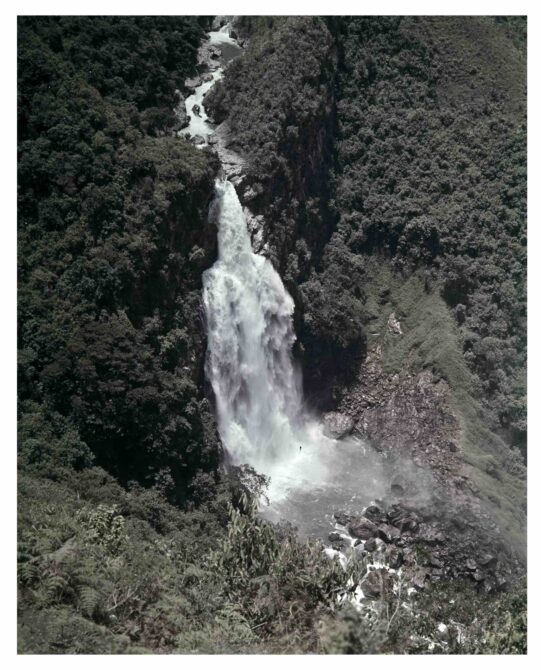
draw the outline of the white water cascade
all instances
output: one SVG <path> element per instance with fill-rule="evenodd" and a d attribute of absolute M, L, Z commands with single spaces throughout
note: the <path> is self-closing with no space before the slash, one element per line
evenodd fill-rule
<path fill-rule="evenodd" d="M 217 181 L 216 196 L 209 215 L 218 224 L 218 260 L 203 276 L 203 295 L 208 331 L 207 375 L 214 390 L 220 434 L 229 454 L 237 464 L 248 463 L 271 477 L 274 496 L 282 492 L 287 481 L 299 484 L 299 466 L 305 470 L 302 480 L 310 473 L 306 471 L 307 462 L 317 466 L 317 459 L 308 457 L 315 449 L 314 439 L 331 442 L 318 429 L 303 417 L 300 379 L 293 362 L 292 349 L 295 339 L 292 322 L 294 303 L 269 260 L 253 252 L 244 214 L 233 185 L 227 181 Z"/>

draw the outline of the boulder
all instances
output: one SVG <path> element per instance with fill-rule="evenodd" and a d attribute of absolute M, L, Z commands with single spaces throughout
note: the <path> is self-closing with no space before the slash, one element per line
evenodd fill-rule
<path fill-rule="evenodd" d="M 365 517 L 372 521 L 376 523 L 382 523 L 386 521 L 387 516 L 385 512 L 381 507 L 375 504 L 369 506 L 365 509 L 363 513 Z"/>
<path fill-rule="evenodd" d="M 360 584 L 364 596 L 369 599 L 375 599 L 380 598 L 382 594 L 386 592 L 389 584 L 389 576 L 387 570 L 382 568 L 369 572 L 366 578 Z"/>
<path fill-rule="evenodd" d="M 418 529 L 419 525 L 418 521 L 414 515 L 410 515 L 401 520 L 397 526 L 403 533 L 403 531 L 410 532 L 414 532 Z"/>
<path fill-rule="evenodd" d="M 438 569 L 439 569 L 443 568 L 443 564 L 441 560 L 436 556 L 434 554 L 430 554 L 427 560 L 427 564 L 432 567 Z"/>
<path fill-rule="evenodd" d="M 477 569 L 477 564 L 475 560 L 470 558 L 466 560 L 465 564 L 468 571 L 475 572 Z"/>
<path fill-rule="evenodd" d="M 264 189 L 260 183 L 255 183 L 251 185 L 248 185 L 242 193 L 242 200 L 248 202 L 253 200 L 263 193 Z"/>
<path fill-rule="evenodd" d="M 185 109 L 184 101 L 182 101 L 175 107 L 174 112 L 177 119 L 177 124 L 175 124 L 175 129 L 180 130 L 188 126 L 190 118 Z"/>
<path fill-rule="evenodd" d="M 243 196 L 243 200 L 249 202 L 253 200 L 257 197 L 258 193 L 250 186 L 244 191 Z"/>
<path fill-rule="evenodd" d="M 396 527 L 385 524 L 382 524 L 377 527 L 376 533 L 377 537 L 378 537 L 388 544 L 393 542 L 400 537 L 400 532 Z"/>
<path fill-rule="evenodd" d="M 348 530 L 351 536 L 363 540 L 367 540 L 376 536 L 378 527 L 371 521 L 365 517 L 361 517 L 351 521 L 348 526 Z"/>
<path fill-rule="evenodd" d="M 202 145 L 206 143 L 204 137 L 203 137 L 200 135 L 195 135 L 192 139 L 193 143 L 197 145 Z"/>
<path fill-rule="evenodd" d="M 199 105 L 195 104 L 192 107 L 192 111 L 194 115 L 200 117 L 200 114 L 201 110 Z"/>
<path fill-rule="evenodd" d="M 441 642 L 449 643 L 450 639 L 450 634 L 449 629 L 447 625 L 441 622 L 438 626 L 437 630 L 436 635 Z"/>
<path fill-rule="evenodd" d="M 372 552 L 376 551 L 378 547 L 377 543 L 376 538 L 369 538 L 364 544 L 364 549 L 368 552 Z"/>
<path fill-rule="evenodd" d="M 203 82 L 201 77 L 200 76 L 196 76 L 196 77 L 186 79 L 185 83 L 185 87 L 193 92 L 194 89 L 200 86 Z"/>
<path fill-rule="evenodd" d="M 403 562 L 404 556 L 401 550 L 394 547 L 390 547 L 387 551 L 387 561 L 390 568 L 395 570 L 399 569 Z"/>
<path fill-rule="evenodd" d="M 423 569 L 418 569 L 412 576 L 411 582 L 412 586 L 418 590 L 423 590 L 425 587 L 425 583 L 427 576 L 427 571 Z"/>
<path fill-rule="evenodd" d="M 323 431 L 326 436 L 335 439 L 340 439 L 351 433 L 354 427 L 354 421 L 350 416 L 337 412 L 329 412 L 323 416 Z"/>
<path fill-rule="evenodd" d="M 393 504 L 390 510 L 387 515 L 388 520 L 392 525 L 399 526 L 402 520 L 407 517 L 407 511 L 399 504 Z"/>
<path fill-rule="evenodd" d="M 391 484 L 391 493 L 396 496 L 404 496 L 406 489 L 406 483 L 405 479 L 401 475 L 397 475 L 392 479 Z"/>
<path fill-rule="evenodd" d="M 486 553 L 481 555 L 478 559 L 478 564 L 486 568 L 494 568 L 497 563 L 497 558 L 490 553 Z"/>
<path fill-rule="evenodd" d="M 347 526 L 351 519 L 351 516 L 342 511 L 338 511 L 340 512 L 335 512 L 333 515 L 337 523 L 344 526 Z"/>

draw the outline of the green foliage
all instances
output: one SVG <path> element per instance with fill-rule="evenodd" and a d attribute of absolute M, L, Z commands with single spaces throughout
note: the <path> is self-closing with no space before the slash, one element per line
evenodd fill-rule
<path fill-rule="evenodd" d="M 403 373 L 406 361 L 408 370 L 415 372 L 429 370 L 438 378 L 448 383 L 451 406 L 460 423 L 462 452 L 464 461 L 477 492 L 489 507 L 491 514 L 495 515 L 501 530 L 516 553 L 524 557 L 526 487 L 524 479 L 524 463 L 516 448 L 512 451 L 499 434 L 497 417 L 483 406 L 479 382 L 469 368 L 463 356 L 464 329 L 458 326 L 436 285 L 427 292 L 422 272 L 405 279 L 392 270 L 391 264 L 374 259 L 364 263 L 363 278 L 365 286 L 364 315 L 369 331 L 369 346 L 379 348 L 385 372 L 390 375 Z M 387 321 L 392 312 L 400 322 L 403 334 L 399 336 L 389 331 Z"/>
<path fill-rule="evenodd" d="M 301 182 L 306 188 L 309 175 L 301 171 L 309 169 L 302 152 L 307 151 L 312 156 L 316 147 L 310 147 L 310 128 L 328 123 L 330 95 L 329 87 L 335 65 L 331 39 L 323 21 L 317 17 L 290 17 L 279 22 L 273 30 L 265 31 L 259 39 L 255 36 L 245 57 L 234 60 L 228 67 L 225 80 L 214 87 L 205 104 L 218 121 L 228 116 L 237 143 L 243 152 L 247 153 L 251 162 L 250 174 L 272 182 L 276 192 L 277 183 L 289 184 L 289 188 L 301 187 Z M 300 61 L 297 57 L 299 51 L 304 55 Z M 228 86 L 234 80 L 235 86 Z"/>
<path fill-rule="evenodd" d="M 525 181 L 525 63 L 523 50 L 509 37 L 513 29 L 521 30 L 519 20 L 513 27 L 488 17 L 448 18 L 414 17 L 357 18 L 333 24 L 335 37 L 343 46 L 342 66 L 338 79 L 337 109 L 338 129 L 335 205 L 340 216 L 338 229 L 346 244 L 359 254 L 380 250 L 393 257 L 397 268 L 408 269 L 429 265 L 442 280 L 441 292 L 465 331 L 463 355 L 488 406 L 495 408 L 501 425 L 512 428 L 519 439 L 525 426 L 522 401 L 526 339 L 525 316 L 526 214 Z M 488 45 L 486 51 L 474 52 L 477 39 Z M 472 89 L 462 87 L 467 73 Z M 487 84 L 495 76 L 499 86 Z"/>
<path fill-rule="evenodd" d="M 215 471 L 221 454 L 212 415 L 199 386 L 204 349 L 203 323 L 199 320 L 201 271 L 214 261 L 215 234 L 206 221 L 217 160 L 174 135 L 171 111 L 178 101 L 174 91 L 194 69 L 202 25 L 193 17 L 23 17 L 19 21 L 19 301 L 19 345 L 20 463 L 54 470 L 54 466 L 86 467 L 94 460 L 120 479 L 161 487 L 171 499 L 183 501 L 196 470 Z"/>
<path fill-rule="evenodd" d="M 297 327 L 302 345 L 306 384 L 317 396 L 340 368 L 350 371 L 368 336 L 369 316 L 363 306 L 365 290 L 363 267 L 373 255 L 389 259 L 403 276 L 425 269 L 428 284 L 439 278 L 438 288 L 464 331 L 461 355 L 474 375 L 478 393 L 514 443 L 525 448 L 526 272 L 525 19 L 518 17 L 286 17 L 270 31 L 257 28 L 245 55 L 235 61 L 208 99 L 217 119 L 228 118 L 234 145 L 249 158 L 249 180 L 268 186 L 249 206 L 264 216 L 272 261 L 279 266 L 300 309 Z"/>
<path fill-rule="evenodd" d="M 116 506 L 109 507 L 100 503 L 96 509 L 91 509 L 83 508 L 77 512 L 76 518 L 83 530 L 84 543 L 91 546 L 102 545 L 113 555 L 119 553 L 125 544 L 127 539 L 124 530 L 125 519 L 122 515 L 118 514 Z"/>
<path fill-rule="evenodd" d="M 29 401 L 21 405 L 22 411 L 18 424 L 19 459 L 23 466 L 52 470 L 65 467 L 74 467 L 78 469 L 90 466 L 93 461 L 93 455 L 86 443 L 81 440 L 78 430 L 71 421 L 57 412 L 51 411 L 35 402 Z"/>
<path fill-rule="evenodd" d="M 244 615 L 260 629 L 260 634 L 277 634 L 283 628 L 305 637 L 313 631 L 315 617 L 325 609 L 332 611 L 337 607 L 339 602 L 351 589 L 347 586 L 353 567 L 345 571 L 337 561 L 329 561 L 324 555 L 320 544 L 300 544 L 291 529 L 274 527 L 257 517 L 256 502 L 249 503 L 244 494 L 242 504 L 247 511 L 243 514 L 230 505 L 230 518 L 227 535 L 219 547 L 209 556 L 209 568 L 223 576 L 225 594 L 240 607 Z"/>
<path fill-rule="evenodd" d="M 478 594 L 469 583 L 458 582 L 451 584 L 436 584 L 429 591 L 415 596 L 413 601 L 394 594 L 391 599 L 390 607 L 357 611 L 351 607 L 343 608 L 336 617 L 322 619 L 319 630 L 321 652 L 332 654 L 379 654 L 383 653 L 416 654 L 527 654 L 526 623 L 526 591 L 524 585 L 518 584 L 512 591 L 495 597 Z M 447 633 L 441 636 L 439 628 L 442 623 L 447 627 Z"/>
<path fill-rule="evenodd" d="M 215 499 L 230 512 L 224 523 L 211 501 L 188 513 L 171 506 L 161 493 L 136 487 L 128 492 L 97 468 L 67 473 L 64 480 L 56 482 L 28 474 L 21 477 L 19 515 L 19 645 L 22 653 L 103 653 L 148 651 L 186 653 L 238 653 L 265 648 L 280 651 L 313 650 L 317 640 L 316 627 L 322 613 L 336 610 L 339 596 L 350 588 L 347 584 L 350 574 L 325 557 L 321 546 L 298 543 L 292 530 L 275 527 L 258 518 L 255 497 L 259 497 L 263 483 L 252 471 L 235 470 L 218 487 Z M 95 644 L 92 650 L 80 636 L 88 634 Z M 101 492 L 95 489 L 101 477 Z"/>
<path fill-rule="evenodd" d="M 330 233 L 332 223 L 325 219 L 322 210 L 326 212 L 329 193 L 329 171 L 332 165 L 332 138 L 334 130 L 333 93 L 337 56 L 332 38 L 322 17 L 249 17 L 240 22 L 240 27 L 247 24 L 250 42 L 245 54 L 230 63 L 221 82 L 214 87 L 205 99 L 206 108 L 217 121 L 227 118 L 234 138 L 232 147 L 248 158 L 248 180 L 259 195 L 250 205 L 251 209 L 265 215 L 266 233 L 272 241 L 273 260 L 285 273 L 288 256 L 294 251 L 296 241 L 306 238 L 309 247 L 320 247 Z"/>
<path fill-rule="evenodd" d="M 216 157 L 175 136 L 175 90 L 195 70 L 196 50 L 209 17 L 21 17 L 18 24 L 19 202 L 19 455 L 18 564 L 20 653 L 428 653 L 526 653 L 526 598 L 521 587 L 501 596 L 482 596 L 457 583 L 438 585 L 409 609 L 396 593 L 366 614 L 343 604 L 364 566 L 352 562 L 346 571 L 323 555 L 321 545 L 298 543 L 292 528 L 271 525 L 258 516 L 255 501 L 263 499 L 266 480 L 248 467 L 219 472 L 220 444 L 201 380 L 205 342 L 200 313 L 200 277 L 215 258 L 215 232 L 206 220 L 218 165 Z M 248 180 L 257 195 L 250 207 L 265 214 L 272 255 L 301 310 L 296 326 L 308 365 L 307 380 L 321 389 L 335 372 L 349 373 L 366 346 L 380 345 L 386 372 L 429 368 L 448 382 L 462 429 L 462 446 L 482 498 L 496 506 L 506 533 L 518 527 L 523 515 L 525 471 L 518 450 L 510 450 L 494 430 L 494 414 L 515 440 L 525 431 L 525 225 L 524 22 L 520 17 L 432 18 L 402 17 L 245 17 L 237 29 L 252 40 L 244 56 L 233 61 L 206 103 L 217 121 L 229 118 L 235 147 L 249 158 Z M 432 644 L 439 621 L 455 621 L 450 642 Z M 403 323 L 404 336 L 395 337 L 385 329 L 391 309 Z"/>

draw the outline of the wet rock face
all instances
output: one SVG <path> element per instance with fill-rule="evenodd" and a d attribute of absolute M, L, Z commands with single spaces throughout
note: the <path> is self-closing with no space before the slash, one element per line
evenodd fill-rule
<path fill-rule="evenodd" d="M 364 511 L 364 516 L 375 523 L 385 523 L 387 519 L 387 515 L 384 509 L 376 504 L 374 504 L 367 507 Z"/>
<path fill-rule="evenodd" d="M 323 419 L 324 425 L 324 434 L 328 437 L 335 439 L 340 439 L 351 433 L 354 427 L 354 421 L 351 416 L 337 412 L 330 412 L 325 414 Z"/>
<path fill-rule="evenodd" d="M 334 513 L 334 517 L 337 523 L 343 526 L 347 526 L 347 525 L 351 520 L 351 516 L 344 512 L 340 511 L 341 512 L 336 512 Z"/>
<path fill-rule="evenodd" d="M 453 501 L 440 491 L 439 496 L 424 502 L 404 500 L 398 503 L 388 504 L 383 501 L 368 506 L 359 516 L 338 512 L 334 516 L 336 521 L 346 527 L 351 538 L 356 540 L 353 551 L 361 557 L 370 556 L 372 560 L 382 563 L 391 570 L 386 578 L 394 580 L 393 572 L 401 568 L 403 583 L 418 590 L 427 588 L 432 582 L 444 579 L 466 578 L 471 580 L 479 591 L 490 592 L 505 589 L 516 568 L 503 553 L 501 562 L 490 549 L 503 547 L 501 538 L 486 518 L 480 526 L 477 513 L 468 506 L 453 507 Z M 375 576 L 370 576 L 362 588 L 367 598 L 380 598 L 381 586 Z M 350 544 L 343 532 L 334 531 L 328 536 L 334 550 L 347 551 Z M 454 523 L 456 514 L 461 519 L 459 524 Z"/>
<path fill-rule="evenodd" d="M 387 543 L 391 543 L 400 538 L 400 531 L 396 528 L 390 525 L 385 524 L 381 524 L 377 529 L 376 533 L 378 537 Z"/>

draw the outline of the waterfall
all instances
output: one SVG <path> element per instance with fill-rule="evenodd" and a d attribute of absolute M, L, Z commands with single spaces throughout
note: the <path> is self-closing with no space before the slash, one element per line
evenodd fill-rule
<path fill-rule="evenodd" d="M 207 324 L 208 346 L 206 364 L 206 375 L 214 391 L 219 432 L 223 443 L 233 463 L 250 465 L 271 479 L 267 492 L 272 504 L 263 513 L 273 520 L 286 519 L 295 524 L 301 534 L 312 536 L 326 536 L 329 510 L 359 503 L 358 494 L 360 486 L 366 493 L 366 504 L 381 491 L 377 466 L 367 464 L 365 447 L 357 439 L 333 440 L 325 435 L 320 420 L 309 415 L 303 405 L 300 374 L 295 366 L 291 350 L 296 339 L 293 327 L 294 302 L 269 260 L 253 252 L 244 213 L 233 184 L 226 179 L 216 181 L 214 198 L 208 216 L 218 227 L 218 258 L 213 267 L 203 273 L 203 300 Z M 211 81 L 202 81 L 185 103 L 190 122 L 180 133 L 190 137 L 201 134 L 200 149 L 214 136 L 225 173 L 237 174 L 242 161 L 229 149 L 207 117 L 204 107 L 204 95 L 222 75 L 222 67 L 215 67 Z M 229 25 L 209 34 L 208 44 L 230 49 L 237 44 L 229 35 Z M 200 106 L 199 116 L 192 113 L 194 103 Z M 361 471 L 357 464 L 361 456 L 365 465 Z"/>
<path fill-rule="evenodd" d="M 206 372 L 215 393 L 219 430 L 226 449 L 236 463 L 248 463 L 266 474 L 278 463 L 287 462 L 299 452 L 302 402 L 299 377 L 293 364 L 292 349 L 295 339 L 292 323 L 294 303 L 269 260 L 253 252 L 242 208 L 233 185 L 227 181 L 217 181 L 215 198 L 210 209 L 210 217 L 218 224 L 218 260 L 203 276 L 203 297 L 208 329 L 208 350 Z"/>

